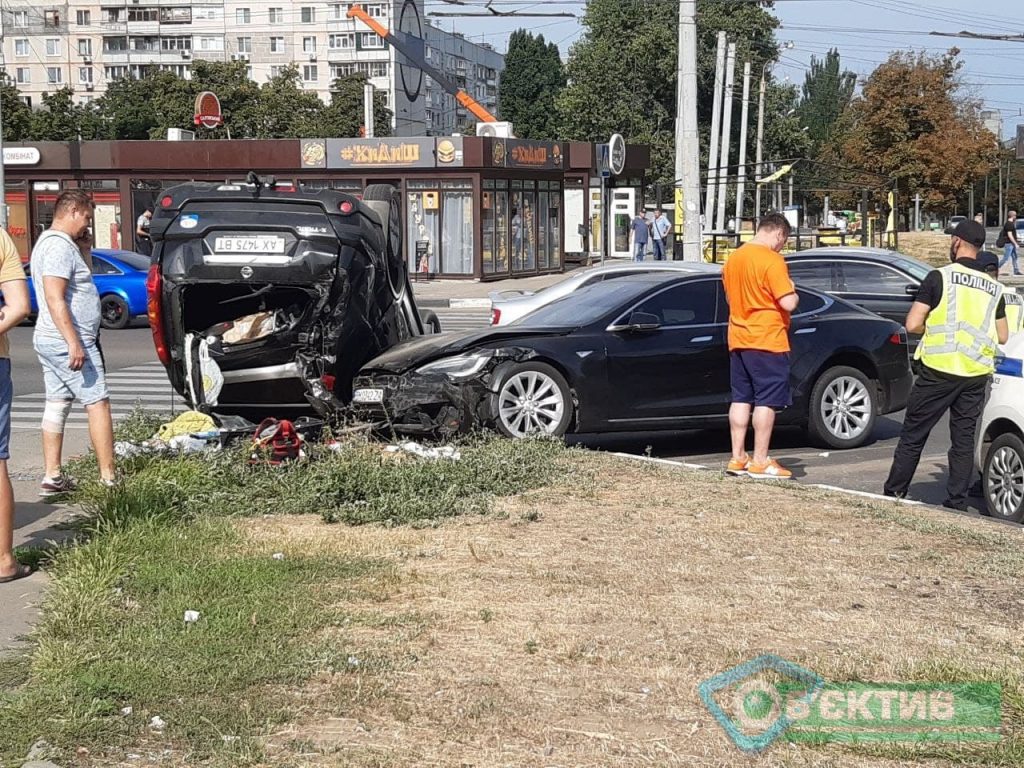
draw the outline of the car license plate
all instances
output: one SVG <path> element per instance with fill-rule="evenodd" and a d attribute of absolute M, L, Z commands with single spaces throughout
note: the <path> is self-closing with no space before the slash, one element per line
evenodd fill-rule
<path fill-rule="evenodd" d="M 379 388 L 364 388 L 353 391 L 353 402 L 367 404 L 378 404 L 383 402 L 384 396 L 384 390 Z"/>
<path fill-rule="evenodd" d="M 248 254 L 283 254 L 285 250 L 285 241 L 283 237 L 275 236 L 220 236 L 215 239 L 214 250 L 219 254 L 243 253 Z"/>

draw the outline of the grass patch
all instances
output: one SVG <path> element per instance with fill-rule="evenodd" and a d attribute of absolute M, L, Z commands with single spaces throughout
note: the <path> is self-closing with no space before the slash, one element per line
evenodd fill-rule
<path fill-rule="evenodd" d="M 169 525 L 162 519 L 150 517 L 103 528 L 102 534 L 58 557 L 29 669 L 13 664 L 0 677 L 22 684 L 0 696 L 0 759 L 22 758 L 35 739 L 43 738 L 66 753 L 79 746 L 106 751 L 142 738 L 167 746 L 185 745 L 197 759 L 250 742 L 289 716 L 289 705 L 274 693 L 276 686 L 296 686 L 321 669 L 343 668 L 348 652 L 343 643 L 312 653 L 307 639 L 321 629 L 343 625 L 343 589 L 356 589 L 363 579 L 387 579 L 388 569 L 380 561 L 288 552 L 284 561 L 248 552 L 237 532 L 226 521 L 204 520 L 188 527 Z M 165 731 L 146 734 L 150 719 L 157 715 L 167 723 Z M 186 609 L 200 612 L 197 623 L 184 623 Z"/>

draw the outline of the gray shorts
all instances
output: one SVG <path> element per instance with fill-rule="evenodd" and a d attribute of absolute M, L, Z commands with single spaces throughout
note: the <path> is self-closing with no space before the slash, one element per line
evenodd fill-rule
<path fill-rule="evenodd" d="M 68 365 L 68 348 L 66 342 L 46 339 L 34 339 L 34 347 L 43 370 L 47 401 L 65 401 L 78 400 L 84 407 L 110 398 L 109 397 L 103 360 L 95 339 L 84 344 L 86 359 L 81 371 L 72 371 Z"/>

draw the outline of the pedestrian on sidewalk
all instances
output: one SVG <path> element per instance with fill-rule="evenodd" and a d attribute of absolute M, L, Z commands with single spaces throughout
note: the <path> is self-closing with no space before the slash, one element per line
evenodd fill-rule
<path fill-rule="evenodd" d="M 1015 222 L 1017 217 L 1016 211 L 1010 210 L 1006 221 L 996 242 L 996 246 L 1004 248 L 1004 255 L 999 264 L 1000 269 L 1012 259 L 1013 275 L 1021 275 L 1018 262 L 1018 241 L 1016 237 L 1016 226 Z"/>
<path fill-rule="evenodd" d="M 1009 335 L 1002 285 L 987 270 L 984 256 L 979 260 L 979 249 L 985 241 L 985 228 L 973 221 L 963 221 L 953 231 L 950 252 L 952 264 L 928 273 L 904 322 L 908 333 L 923 334 L 915 354 L 915 380 L 890 472 L 883 489 L 886 496 L 901 497 L 906 495 L 930 432 L 944 414 L 949 410 L 951 445 L 948 455 L 947 497 L 942 506 L 958 510 L 966 510 L 966 497 L 974 469 L 975 434 L 995 365 L 996 345 L 1005 343 Z"/>
<path fill-rule="evenodd" d="M 732 458 L 727 467 L 727 474 L 762 479 L 790 479 L 793 474 L 767 455 L 777 411 L 791 406 L 789 343 L 790 314 L 797 308 L 798 298 L 786 264 L 780 253 L 791 233 L 791 226 L 782 213 L 774 212 L 762 218 L 753 239 L 732 253 L 723 268 L 723 280 L 729 307 L 728 343 L 730 352 L 732 403 L 729 414 L 732 449 Z M 754 430 L 754 454 L 751 458 L 746 451 L 746 436 L 752 419 Z"/>
<path fill-rule="evenodd" d="M 634 238 L 634 260 L 642 263 L 645 259 L 645 253 L 649 238 L 649 232 L 650 228 L 642 210 L 639 210 L 633 220 L 631 226 Z"/>
<path fill-rule="evenodd" d="M 80 243 L 88 234 L 93 218 L 94 203 L 86 191 L 75 189 L 60 193 L 55 204 L 53 224 L 37 241 L 31 256 L 31 268 L 38 309 L 33 345 L 43 369 L 46 397 L 42 425 L 42 436 L 45 471 L 40 488 L 40 496 L 47 497 L 75 490 L 74 480 L 61 474 L 64 425 L 75 399 L 80 400 L 87 413 L 90 437 L 102 483 L 113 485 L 115 477 L 112 419 L 103 361 L 97 344 L 101 314 L 99 296 Z"/>
<path fill-rule="evenodd" d="M 654 220 L 651 226 L 651 232 L 653 240 L 653 252 L 655 261 L 660 261 L 665 259 L 667 237 L 671 229 L 671 225 L 665 216 L 662 209 L 658 208 L 655 212 Z"/>
<path fill-rule="evenodd" d="M 6 583 L 31 575 L 31 567 L 19 564 L 13 553 L 14 509 L 14 496 L 7 465 L 10 456 L 11 414 L 13 391 L 9 345 L 6 332 L 21 323 L 30 314 L 30 303 L 26 277 L 16 246 L 6 230 L 0 228 L 0 292 L 4 301 L 0 307 L 0 583 Z"/>
<path fill-rule="evenodd" d="M 153 214 L 152 207 L 147 206 L 143 213 L 138 217 L 136 227 L 136 246 L 137 252 L 148 257 L 152 255 L 152 244 L 150 232 L 152 218 Z"/>

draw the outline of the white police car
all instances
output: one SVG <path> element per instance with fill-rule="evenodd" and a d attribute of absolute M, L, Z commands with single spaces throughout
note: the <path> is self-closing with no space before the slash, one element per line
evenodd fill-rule
<path fill-rule="evenodd" d="M 998 359 L 990 396 L 985 406 L 979 426 L 975 457 L 981 473 L 986 515 L 1008 521 L 1024 522 L 1024 333 L 1015 333 L 1002 348 L 1002 355 Z"/>

